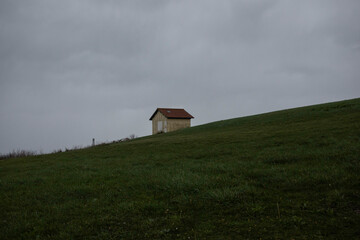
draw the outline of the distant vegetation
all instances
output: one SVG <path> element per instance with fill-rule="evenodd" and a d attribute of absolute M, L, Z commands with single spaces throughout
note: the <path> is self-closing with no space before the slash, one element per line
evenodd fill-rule
<path fill-rule="evenodd" d="M 0 162 L 0 239 L 359 239 L 360 233 L 360 99 L 306 107 L 217 122 L 169 133 L 140 138 L 130 141 L 110 143 L 89 148 L 53 154 L 14 159 Z"/>
<path fill-rule="evenodd" d="M 0 160 L 5 159 L 21 157 L 33 156 L 39 154 L 35 151 L 21 150 L 13 150 L 13 151 L 7 154 L 0 154 Z"/>
<path fill-rule="evenodd" d="M 0 154 L 0 160 L 5 159 L 15 158 L 24 157 L 34 156 L 39 155 L 43 155 L 43 153 L 41 152 L 25 150 L 13 150 L 13 151 L 7 154 Z M 85 149 L 86 148 L 93 147 L 93 145 L 89 146 L 91 145 L 85 147 L 81 146 L 74 146 L 71 148 L 66 148 L 63 150 L 60 148 L 56 150 L 52 151 L 52 153 L 60 153 L 64 151 L 65 152 L 75 150 Z M 136 138 L 136 135 L 134 134 L 130 134 L 129 137 L 118 140 L 113 141 L 110 143 L 115 143 L 132 140 Z M 102 142 L 95 145 L 100 145 L 109 144 L 109 142 Z"/>

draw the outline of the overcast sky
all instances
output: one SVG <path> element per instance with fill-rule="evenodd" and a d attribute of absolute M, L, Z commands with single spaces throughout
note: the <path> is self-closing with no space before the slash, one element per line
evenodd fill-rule
<path fill-rule="evenodd" d="M 48 152 L 56 149 L 91 144 L 91 139 L 95 138 L 97 142 L 117 140 L 132 134 L 143 136 L 151 134 L 150 117 L 157 107 L 182 107 L 195 117 L 191 125 L 198 125 L 214 121 L 301 106 L 360 97 L 360 0 L 188 0 L 66 0 L 0 0 L 0 153 L 6 153 L 15 149 L 22 149 Z"/>

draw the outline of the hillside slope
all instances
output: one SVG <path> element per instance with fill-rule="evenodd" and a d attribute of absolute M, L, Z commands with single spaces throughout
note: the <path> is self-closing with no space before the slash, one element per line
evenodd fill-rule
<path fill-rule="evenodd" d="M 98 146 L 76 151 L 0 161 L 0 239 L 303 239 L 354 239 L 360 237 L 360 99 L 299 108 L 217 122 L 165 134 L 140 138 L 132 141 Z"/>

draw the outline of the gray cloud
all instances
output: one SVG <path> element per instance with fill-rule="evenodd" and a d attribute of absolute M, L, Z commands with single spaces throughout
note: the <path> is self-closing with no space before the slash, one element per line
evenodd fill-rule
<path fill-rule="evenodd" d="M 359 0 L 337 1 L 333 0 L 307 1 L 292 1 L 278 0 L 270 1 L 230 0 L 168 1 L 164 0 L 144 1 L 58 1 L 40 0 L 28 1 L 2 0 L 0 6 L 0 151 L 4 153 L 16 148 L 49 151 L 58 148 L 89 144 L 94 136 L 99 141 L 119 139 L 133 133 L 141 136 L 151 134 L 151 126 L 148 119 L 156 107 L 184 107 L 197 118 L 192 122 L 196 125 L 213 121 L 286 108 L 337 100 L 359 97 L 360 29 Z"/>

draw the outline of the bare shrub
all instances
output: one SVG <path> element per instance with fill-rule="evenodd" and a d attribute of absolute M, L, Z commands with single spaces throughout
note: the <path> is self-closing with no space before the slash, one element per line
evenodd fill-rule
<path fill-rule="evenodd" d="M 129 141 L 134 139 L 138 137 L 134 134 L 131 134 L 129 137 L 123 138 L 122 139 L 117 142 L 120 142 Z"/>
<path fill-rule="evenodd" d="M 131 140 L 135 139 L 136 137 L 136 135 L 135 134 L 131 134 L 128 138 Z"/>

